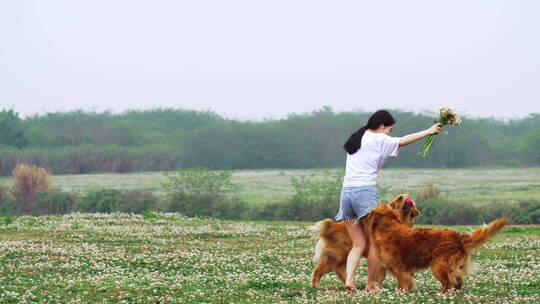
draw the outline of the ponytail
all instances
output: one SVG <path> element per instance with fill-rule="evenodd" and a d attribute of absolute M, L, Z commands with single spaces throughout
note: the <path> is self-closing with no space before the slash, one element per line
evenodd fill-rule
<path fill-rule="evenodd" d="M 361 140 L 363 136 L 367 129 L 367 126 L 363 126 L 354 133 L 350 135 L 349 139 L 346 142 L 343 147 L 347 153 L 351 155 L 355 153 L 360 149 L 361 145 Z"/>
<path fill-rule="evenodd" d="M 385 126 L 389 126 L 394 125 L 395 121 L 392 116 L 388 111 L 383 110 L 379 110 L 372 115 L 369 119 L 367 124 L 359 129 L 354 133 L 350 135 L 343 147 L 347 153 L 351 155 L 355 153 L 360 149 L 361 145 L 361 141 L 363 136 L 368 129 L 378 129 L 381 124 Z"/>

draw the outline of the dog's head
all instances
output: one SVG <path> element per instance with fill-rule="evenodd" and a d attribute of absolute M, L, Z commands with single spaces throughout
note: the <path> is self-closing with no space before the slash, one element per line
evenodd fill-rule
<path fill-rule="evenodd" d="M 407 194 L 401 194 L 396 196 L 393 200 L 389 202 L 389 205 L 400 213 L 400 220 L 406 224 L 412 226 L 416 217 L 420 216 L 420 211 L 416 207 L 414 200 Z"/>

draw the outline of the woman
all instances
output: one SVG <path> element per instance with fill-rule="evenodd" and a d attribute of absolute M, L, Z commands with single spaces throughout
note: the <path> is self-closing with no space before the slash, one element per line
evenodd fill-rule
<path fill-rule="evenodd" d="M 340 202 L 340 208 L 335 220 L 344 220 L 349 235 L 353 243 L 353 247 L 348 256 L 346 268 L 346 279 L 345 286 L 348 290 L 355 291 L 354 276 L 361 256 L 366 246 L 366 233 L 359 221 L 380 203 L 379 193 L 376 188 L 376 181 L 379 171 L 387 158 L 391 156 L 396 157 L 399 151 L 399 147 L 411 144 L 429 135 L 439 133 L 443 124 L 437 123 L 428 129 L 401 137 L 389 137 L 394 127 L 395 121 L 389 112 L 380 109 L 370 117 L 367 124 L 352 134 L 344 145 L 344 149 L 347 151 L 346 170 Z M 380 267 L 379 262 L 374 250 L 369 250 L 368 259 L 368 283 L 365 290 L 376 288 L 374 282 Z"/>

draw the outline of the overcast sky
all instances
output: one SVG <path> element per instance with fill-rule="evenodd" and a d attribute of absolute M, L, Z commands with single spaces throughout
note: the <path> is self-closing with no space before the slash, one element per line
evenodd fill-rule
<path fill-rule="evenodd" d="M 1 0 L 0 5 L 0 108 L 12 107 L 23 115 L 75 109 L 123 111 L 129 109 L 168 107 L 214 111 L 227 117 L 244 119 L 279 118 L 287 114 L 312 111 L 328 105 L 339 111 L 348 110 L 388 108 L 436 111 L 441 105 L 448 105 L 469 116 L 495 116 L 501 118 L 518 118 L 540 110 L 540 0 L 486 1 L 328 1 L 260 0 L 120 1 L 116 0 L 56 1 Z"/>

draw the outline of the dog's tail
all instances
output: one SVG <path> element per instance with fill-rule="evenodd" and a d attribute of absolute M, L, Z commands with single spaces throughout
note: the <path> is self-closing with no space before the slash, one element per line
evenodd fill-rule
<path fill-rule="evenodd" d="M 330 219 L 326 219 L 318 222 L 313 226 L 310 227 L 310 230 L 314 231 L 319 237 L 315 250 L 315 253 L 313 259 L 315 261 L 319 261 L 321 258 L 323 250 L 325 240 L 332 234 L 333 230 L 334 222 Z"/>
<path fill-rule="evenodd" d="M 316 223 L 314 226 L 310 227 L 310 229 L 316 233 L 319 237 L 323 239 L 327 239 L 333 232 L 334 221 L 330 219 L 325 219 Z"/>
<path fill-rule="evenodd" d="M 508 218 L 504 217 L 491 222 L 487 227 L 474 231 L 470 236 L 470 241 L 464 244 L 465 248 L 471 251 L 478 248 L 484 244 L 490 239 L 498 233 L 508 222 Z"/>
<path fill-rule="evenodd" d="M 321 239 L 319 239 L 316 245 L 315 249 L 314 258 L 313 256 L 313 261 L 320 261 L 323 251 L 324 243 L 325 242 Z"/>

